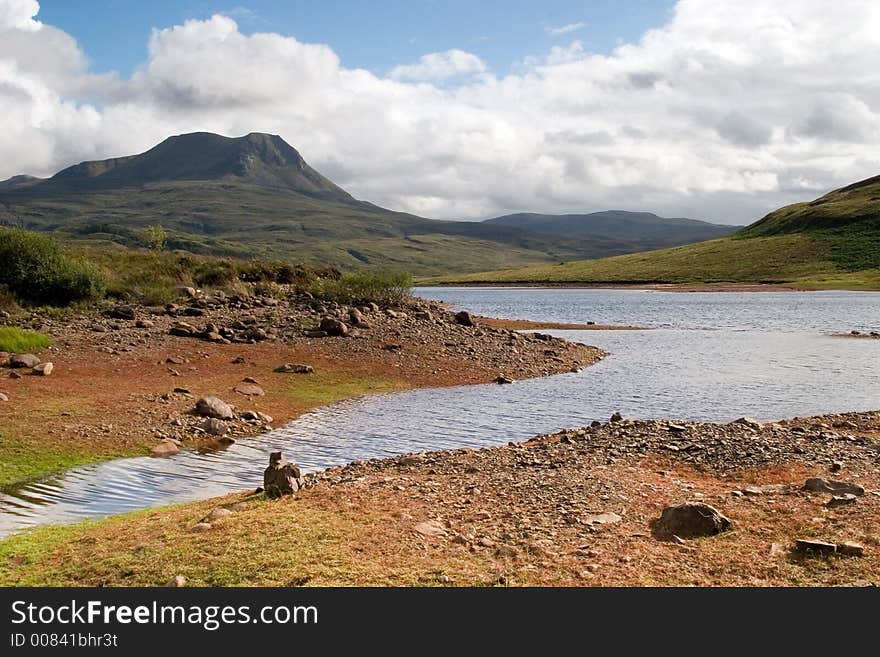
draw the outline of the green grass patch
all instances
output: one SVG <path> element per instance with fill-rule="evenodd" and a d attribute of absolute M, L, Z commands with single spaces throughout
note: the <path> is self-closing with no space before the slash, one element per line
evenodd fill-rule
<path fill-rule="evenodd" d="M 0 326 L 0 351 L 15 353 L 23 353 L 42 349 L 47 347 L 53 343 L 52 337 L 42 333 L 20 329 L 16 327 Z"/>
<path fill-rule="evenodd" d="M 348 398 L 364 395 L 397 391 L 406 388 L 404 384 L 380 376 L 361 376 L 335 372 L 319 372 L 314 374 L 304 375 L 280 375 L 290 379 L 285 391 L 292 400 L 306 406 L 318 406 L 335 402 Z"/>

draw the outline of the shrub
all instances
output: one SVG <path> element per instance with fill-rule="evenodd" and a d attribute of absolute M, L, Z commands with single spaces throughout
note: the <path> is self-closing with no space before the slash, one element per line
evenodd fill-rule
<path fill-rule="evenodd" d="M 23 330 L 15 327 L 3 326 L 0 329 L 0 351 L 15 353 L 21 353 L 44 348 L 50 345 L 53 341 L 50 336 L 38 332 Z"/>
<path fill-rule="evenodd" d="M 375 302 L 381 305 L 393 305 L 401 303 L 409 294 L 413 283 L 411 274 L 393 270 L 371 270 L 345 274 L 338 278 L 319 278 L 308 287 L 308 291 L 320 298 L 346 304 L 355 304 Z"/>
<path fill-rule="evenodd" d="M 93 300 L 102 297 L 105 291 L 104 278 L 92 264 L 66 256 L 55 239 L 50 236 L 16 228 L 0 228 L 0 284 L 4 285 L 22 302 L 26 303 L 65 306 L 73 302 Z"/>

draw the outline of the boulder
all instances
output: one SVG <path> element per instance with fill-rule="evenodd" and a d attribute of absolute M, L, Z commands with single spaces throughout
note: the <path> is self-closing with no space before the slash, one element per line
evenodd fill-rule
<path fill-rule="evenodd" d="M 824 479 L 824 478 L 815 477 L 806 480 L 803 489 L 812 492 L 826 492 L 838 495 L 851 494 L 857 496 L 861 496 L 865 494 L 865 489 L 861 485 L 842 481 Z"/>
<path fill-rule="evenodd" d="M 668 506 L 664 509 L 658 523 L 657 529 L 663 534 L 687 537 L 709 536 L 718 534 L 732 528 L 732 522 L 712 506 L 701 502 L 687 502 L 681 504 Z"/>
<path fill-rule="evenodd" d="M 9 361 L 10 368 L 33 368 L 40 364 L 40 360 L 36 355 L 26 353 L 24 354 L 17 354 L 12 356 Z"/>
<path fill-rule="evenodd" d="M 50 375 L 54 369 L 54 364 L 51 362 L 47 362 L 36 365 L 32 370 L 35 375 L 46 376 Z"/>
<path fill-rule="evenodd" d="M 469 312 L 465 311 L 459 311 L 454 316 L 455 320 L 459 325 L 468 326 L 475 326 L 476 324 L 472 316 Z"/>
<path fill-rule="evenodd" d="M 346 336 L 349 332 L 348 326 L 340 320 L 330 317 L 324 317 L 320 323 L 319 330 L 324 331 L 327 335 L 334 336 Z"/>
<path fill-rule="evenodd" d="M 286 460 L 281 451 L 270 454 L 270 464 L 265 470 L 263 488 L 267 495 L 271 497 L 278 497 L 293 494 L 303 486 L 303 482 L 300 470 L 295 464 Z"/>
<path fill-rule="evenodd" d="M 277 373 L 306 374 L 314 373 L 314 368 L 309 365 L 298 363 L 288 363 L 281 365 L 273 370 Z"/>
<path fill-rule="evenodd" d="M 198 400 L 195 407 L 196 414 L 206 417 L 210 417 L 225 420 L 233 419 L 234 415 L 233 407 L 220 399 L 216 397 L 205 397 Z"/>

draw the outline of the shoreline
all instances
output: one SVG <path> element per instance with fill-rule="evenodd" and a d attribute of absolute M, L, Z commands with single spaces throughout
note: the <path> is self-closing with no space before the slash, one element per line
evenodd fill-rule
<path fill-rule="evenodd" d="M 156 586 L 180 575 L 189 585 L 330 586 L 693 586 L 866 586 L 880 582 L 880 475 L 874 454 L 880 438 L 880 411 L 797 418 L 762 424 L 745 419 L 726 424 L 659 420 L 617 420 L 483 449 L 456 449 L 417 453 L 351 463 L 306 476 L 306 487 L 294 496 L 270 500 L 249 492 L 71 525 L 42 527 L 0 541 L 0 585 Z M 662 533 L 657 520 L 667 505 L 687 500 L 710 504 L 733 522 L 732 531 L 713 536 L 683 538 Z M 837 504 L 832 494 L 804 488 L 809 478 L 840 479 L 858 493 Z M 825 557 L 800 553 L 797 541 L 808 539 L 849 546 L 850 553 Z"/>
<path fill-rule="evenodd" d="M 604 356 L 600 349 L 546 336 L 537 337 L 487 325 L 463 326 L 449 311 L 429 301 L 409 300 L 405 307 L 363 310 L 359 329 L 348 316 L 348 309 L 305 298 L 288 301 L 269 298 L 230 301 L 201 295 L 171 309 L 116 305 L 58 317 L 38 311 L 21 316 L 13 323 L 27 329 L 39 329 L 55 337 L 55 344 L 37 355 L 55 366 L 50 376 L 32 376 L 29 371 L 0 368 L 0 391 L 10 398 L 0 404 L 0 485 L 7 488 L 78 465 L 121 457 L 147 455 L 153 450 L 168 456 L 181 449 L 211 447 L 263 433 L 323 404 L 369 393 L 493 382 L 498 377 L 521 379 L 570 371 L 591 365 Z M 198 398 L 213 396 L 233 406 L 235 415 L 212 425 L 192 410 Z M 315 336 L 313 329 L 329 314 L 349 320 L 348 336 Z M 286 363 L 299 363 L 314 368 L 312 374 L 280 373 L 274 370 Z M 194 331 L 191 335 L 172 335 L 186 325 Z"/>

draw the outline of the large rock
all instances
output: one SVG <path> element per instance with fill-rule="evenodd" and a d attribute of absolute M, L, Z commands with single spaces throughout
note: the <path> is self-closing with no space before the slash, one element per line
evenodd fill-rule
<path fill-rule="evenodd" d="M 191 337 L 197 335 L 198 331 L 195 326 L 181 321 L 177 321 L 172 324 L 168 334 L 184 337 Z"/>
<path fill-rule="evenodd" d="M 353 326 L 361 326 L 363 322 L 363 317 L 361 311 L 355 307 L 349 309 L 348 315 L 350 321 Z"/>
<path fill-rule="evenodd" d="M 12 356 L 9 361 L 10 367 L 17 368 L 33 368 L 40 364 L 40 360 L 36 355 L 26 353 L 24 354 L 17 354 Z"/>
<path fill-rule="evenodd" d="M 465 326 L 475 326 L 476 324 L 472 316 L 469 312 L 465 311 L 460 311 L 455 314 L 455 321 L 459 324 Z"/>
<path fill-rule="evenodd" d="M 205 397 L 198 400 L 195 407 L 195 412 L 204 417 L 210 417 L 225 420 L 233 419 L 234 415 L 233 407 L 220 399 L 215 397 Z"/>
<path fill-rule="evenodd" d="M 225 436 L 228 432 L 228 425 L 222 420 L 212 417 L 205 419 L 201 426 L 201 429 L 210 435 L 217 436 Z"/>
<path fill-rule="evenodd" d="M 180 450 L 178 444 L 171 440 L 162 440 L 151 449 L 151 453 L 153 456 L 162 457 L 170 456 L 179 452 Z"/>
<path fill-rule="evenodd" d="M 661 534 L 689 537 L 708 536 L 719 534 L 732 528 L 732 522 L 712 506 L 704 503 L 696 502 L 687 502 L 682 504 L 667 506 L 663 511 L 657 527 Z"/>
<path fill-rule="evenodd" d="M 320 323 L 319 330 L 326 332 L 327 335 L 334 336 L 344 336 L 348 335 L 349 329 L 347 325 L 340 320 L 330 317 L 324 317 Z"/>
<path fill-rule="evenodd" d="M 293 494 L 303 486 L 303 482 L 300 469 L 292 462 L 286 460 L 281 451 L 270 454 L 270 465 L 265 469 L 263 487 L 267 495 L 271 497 L 276 497 Z"/>
<path fill-rule="evenodd" d="M 805 490 L 813 492 L 827 492 L 839 495 L 850 494 L 860 496 L 865 495 L 865 488 L 858 484 L 815 477 L 807 479 L 804 485 Z"/>

